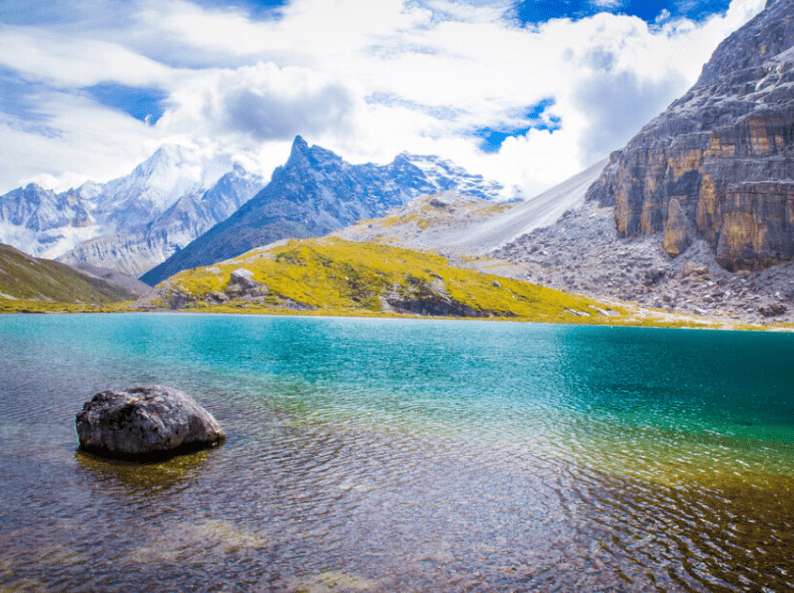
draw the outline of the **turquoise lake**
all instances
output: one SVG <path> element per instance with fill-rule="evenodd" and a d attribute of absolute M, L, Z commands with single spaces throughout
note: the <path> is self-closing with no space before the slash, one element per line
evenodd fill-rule
<path fill-rule="evenodd" d="M 568 326 L 495 322 L 164 314 L 113 315 L 5 315 L 0 322 L 0 591 L 794 591 L 794 334 Z M 73 417 L 98 390 L 161 383 L 189 392 L 217 418 L 229 436 L 222 447 L 146 466 L 111 462 L 78 452 Z"/>

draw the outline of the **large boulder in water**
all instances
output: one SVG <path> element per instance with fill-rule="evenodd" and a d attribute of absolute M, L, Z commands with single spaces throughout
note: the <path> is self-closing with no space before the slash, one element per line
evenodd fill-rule
<path fill-rule="evenodd" d="M 164 386 L 132 387 L 124 391 L 106 390 L 95 395 L 76 416 L 76 428 L 81 448 L 85 451 L 102 456 L 122 459 L 143 460 L 169 457 L 178 454 L 215 446 L 225 441 L 225 434 L 214 417 L 191 397 L 182 391 Z"/>

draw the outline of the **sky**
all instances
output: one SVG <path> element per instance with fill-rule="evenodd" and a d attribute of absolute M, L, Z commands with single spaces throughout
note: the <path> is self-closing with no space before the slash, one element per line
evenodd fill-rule
<path fill-rule="evenodd" d="M 127 174 L 165 142 L 191 147 L 208 158 L 224 155 L 268 179 L 274 168 L 285 162 L 296 134 L 355 163 L 388 163 L 400 152 L 437 155 L 501 183 L 514 195 L 529 197 L 563 180 L 625 145 L 638 130 L 690 87 L 719 42 L 763 9 L 764 0 L 235 0 L 0 0 L 0 194 L 32 182 L 60 192 L 89 180 L 103 182 Z"/>

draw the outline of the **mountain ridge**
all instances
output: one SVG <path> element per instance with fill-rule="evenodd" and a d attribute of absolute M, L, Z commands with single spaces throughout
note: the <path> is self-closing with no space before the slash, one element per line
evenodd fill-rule
<path fill-rule="evenodd" d="M 499 200 L 504 189 L 500 184 L 469 173 L 437 157 L 400 154 L 388 165 L 350 164 L 329 150 L 318 146 L 311 146 L 300 136 L 296 136 L 287 162 L 273 171 L 270 183 L 232 215 L 158 266 L 141 276 L 141 280 L 153 285 L 182 270 L 215 263 L 241 254 L 249 250 L 281 239 L 318 237 L 362 219 L 381 215 L 392 207 L 404 204 L 417 196 L 457 188 L 486 199 Z M 420 161 L 422 167 L 415 165 L 412 160 Z"/>

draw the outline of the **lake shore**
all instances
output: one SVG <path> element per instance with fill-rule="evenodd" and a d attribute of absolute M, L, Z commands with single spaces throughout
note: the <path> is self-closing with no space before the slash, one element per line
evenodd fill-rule
<path fill-rule="evenodd" d="M 662 328 L 706 329 L 740 331 L 761 331 L 794 332 L 794 325 L 787 323 L 774 323 L 750 324 L 726 317 L 704 317 L 692 314 L 671 312 L 666 310 L 646 308 L 632 303 L 612 302 L 615 308 L 620 307 L 626 314 L 611 316 L 594 315 L 587 317 L 571 313 L 569 319 L 546 319 L 538 317 L 489 317 L 429 316 L 383 312 L 379 313 L 356 310 L 332 310 L 298 311 L 282 307 L 273 307 L 243 303 L 236 305 L 201 305 L 185 309 L 139 308 L 132 302 L 97 305 L 92 304 L 56 303 L 42 301 L 0 298 L 0 314 L 57 314 L 80 313 L 146 313 L 151 314 L 182 313 L 328 317 L 350 317 L 396 319 L 435 319 L 493 321 L 524 323 L 546 323 L 580 325 Z"/>

